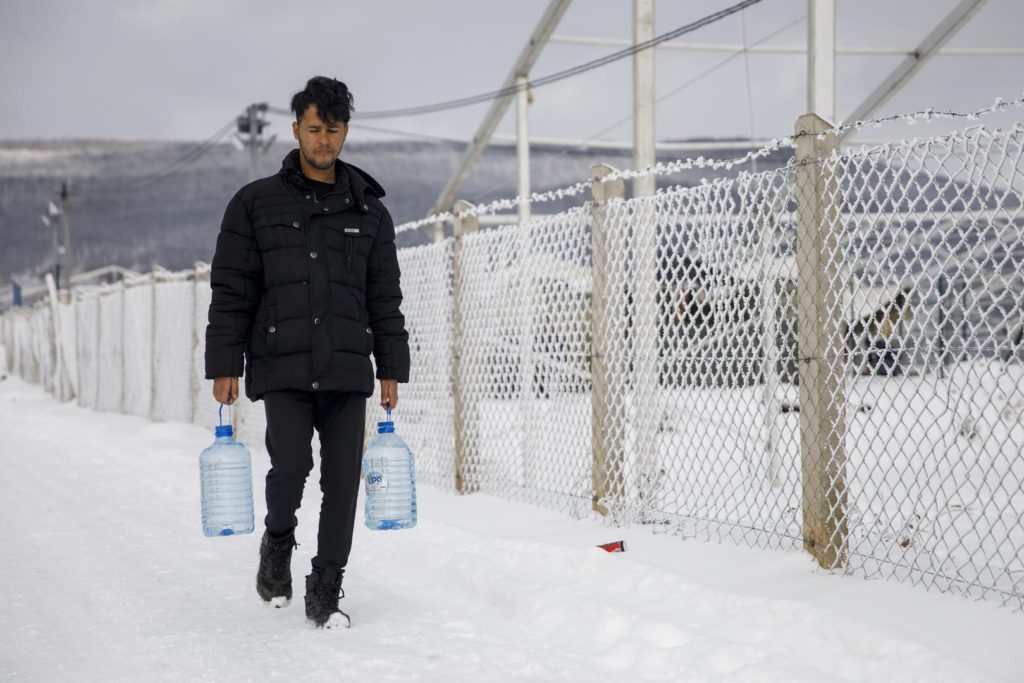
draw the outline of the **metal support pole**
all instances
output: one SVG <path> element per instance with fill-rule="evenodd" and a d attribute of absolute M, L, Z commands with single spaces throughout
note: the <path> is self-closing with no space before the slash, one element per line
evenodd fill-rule
<path fill-rule="evenodd" d="M 924 65 L 933 56 L 966 24 L 985 2 L 985 0 L 961 0 L 942 20 L 896 67 L 866 98 L 863 102 L 852 111 L 847 120 L 852 121 L 862 120 L 869 117 L 912 78 Z"/>
<path fill-rule="evenodd" d="M 799 117 L 796 124 L 797 274 L 797 308 L 803 527 L 803 546 L 825 568 L 839 568 L 845 565 L 847 538 L 847 492 L 845 478 L 845 387 L 842 328 L 842 291 L 839 286 L 840 222 L 837 178 L 824 160 L 838 148 L 838 138 L 833 134 L 817 137 L 831 129 L 831 124 L 814 114 Z"/>
<path fill-rule="evenodd" d="M 462 262 L 462 242 L 465 235 L 479 231 L 479 220 L 477 216 L 468 214 L 473 205 L 463 200 L 458 200 L 454 206 L 453 281 L 453 295 L 452 380 L 454 403 L 455 455 L 455 486 L 458 493 L 471 493 L 473 489 L 467 480 L 466 471 L 467 455 L 478 446 L 475 430 L 477 425 L 475 406 L 466 401 L 464 394 L 464 384 L 462 376 L 462 362 L 466 354 L 466 345 L 463 339 L 462 312 L 462 294 L 464 286 Z"/>
<path fill-rule="evenodd" d="M 831 124 L 835 122 L 835 0 L 808 0 L 808 76 L 807 80 L 808 88 L 807 110 L 816 114 Z"/>
<path fill-rule="evenodd" d="M 429 213 L 435 213 L 446 210 L 453 205 L 455 199 L 469 176 L 470 170 L 479 159 L 512 101 L 513 93 L 508 93 L 495 99 L 466 149 L 456 169 L 452 174 Z M 548 6 L 501 87 L 503 91 L 512 86 L 519 74 L 529 73 L 558 23 L 570 5 L 570 0 L 551 0 Z"/>
<path fill-rule="evenodd" d="M 524 198 L 530 196 L 530 150 L 528 112 L 530 93 L 527 86 L 528 82 L 528 77 L 524 74 L 517 76 L 516 84 L 520 89 L 517 95 L 517 148 L 518 170 L 518 195 Z M 519 216 L 520 224 L 530 219 L 531 208 L 529 202 L 519 204 Z"/>
<path fill-rule="evenodd" d="M 639 169 L 652 165 L 656 162 L 655 148 L 655 50 L 651 48 L 636 53 L 633 57 L 634 81 L 634 168 Z M 633 43 L 637 44 L 654 38 L 654 0 L 634 0 Z M 649 196 L 655 193 L 656 180 L 654 175 L 646 175 L 633 180 L 633 196 Z"/>
<path fill-rule="evenodd" d="M 661 368 L 659 330 L 658 236 L 654 202 L 649 201 L 637 207 L 634 229 L 632 272 L 630 276 L 633 307 L 633 324 L 630 332 L 635 374 L 632 389 L 635 400 L 635 434 L 636 475 L 633 485 L 638 507 L 643 515 L 647 506 L 652 502 L 657 484 L 658 432 L 660 408 L 658 404 Z M 634 168 L 641 169 L 655 164 L 655 49 L 647 49 L 634 54 Z M 634 45 L 654 38 L 654 0 L 634 0 L 634 18 L 633 33 Z M 633 180 L 633 197 L 649 197 L 655 194 L 656 176 L 649 174 Z"/>
<path fill-rule="evenodd" d="M 612 259 L 623 256 L 616 235 L 608 230 L 607 207 L 608 200 L 625 199 L 625 183 L 620 179 L 605 182 L 601 180 L 616 170 L 606 164 L 596 164 L 591 167 L 592 213 L 592 269 L 593 285 L 590 298 L 591 318 L 591 368 L 592 452 L 592 509 L 602 515 L 609 514 L 609 503 L 620 505 L 624 488 L 624 446 L 623 441 L 625 418 L 623 396 L 625 392 L 622 382 L 615 382 L 610 364 L 611 353 L 617 335 L 620 340 L 624 334 L 624 324 L 618 319 L 620 298 L 613 290 L 609 275 L 614 267 L 621 268 L 625 265 L 621 260 L 613 266 Z"/>

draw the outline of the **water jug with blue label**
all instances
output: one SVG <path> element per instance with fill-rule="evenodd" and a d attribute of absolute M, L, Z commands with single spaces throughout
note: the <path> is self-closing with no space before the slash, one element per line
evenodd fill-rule
<path fill-rule="evenodd" d="M 377 422 L 378 434 L 370 443 L 363 457 L 363 472 L 365 487 L 365 523 L 368 528 L 376 530 L 405 529 L 414 527 L 417 522 L 417 514 L 414 457 L 411 451 L 396 432 L 389 408 L 386 421 Z"/>
<path fill-rule="evenodd" d="M 251 533 L 254 528 L 254 517 L 250 452 L 242 443 L 235 441 L 232 425 L 223 423 L 223 403 L 219 412 L 220 422 L 215 431 L 215 441 L 200 454 L 200 466 L 203 533 L 208 537 Z"/>

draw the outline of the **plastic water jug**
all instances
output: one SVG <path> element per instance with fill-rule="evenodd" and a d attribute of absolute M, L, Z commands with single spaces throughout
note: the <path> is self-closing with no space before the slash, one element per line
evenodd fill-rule
<path fill-rule="evenodd" d="M 219 424 L 215 431 L 215 441 L 200 454 L 200 471 L 203 533 L 207 536 L 221 536 L 252 533 L 254 526 L 253 496 L 250 452 L 242 443 L 235 441 L 231 424 Z"/>
<path fill-rule="evenodd" d="M 378 434 L 370 443 L 363 457 L 363 471 L 365 487 L 365 523 L 368 528 L 376 530 L 405 529 L 414 527 L 417 522 L 417 515 L 414 458 L 409 448 L 397 434 L 388 408 L 388 420 L 378 422 Z"/>

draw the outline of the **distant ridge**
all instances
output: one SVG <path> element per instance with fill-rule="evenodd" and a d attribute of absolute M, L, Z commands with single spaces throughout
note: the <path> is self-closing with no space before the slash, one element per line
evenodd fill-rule
<path fill-rule="evenodd" d="M 224 205 L 248 178 L 248 155 L 230 144 L 222 144 L 183 170 L 132 194 L 122 190 L 130 180 L 165 167 L 197 144 L 193 142 L 43 139 L 0 142 L 0 287 L 7 288 L 12 277 L 27 286 L 41 281 L 42 274 L 52 268 L 51 231 L 39 220 L 49 200 L 55 198 L 65 177 L 72 179 L 72 239 L 78 272 L 106 265 L 117 265 L 145 272 L 157 264 L 170 269 L 189 268 L 196 260 L 211 260 Z M 464 146 L 456 142 L 396 140 L 392 141 L 351 141 L 342 156 L 375 176 L 387 190 L 386 202 L 397 224 L 425 216 L 461 156 Z M 532 152 L 531 167 L 535 191 L 565 186 L 586 178 L 591 164 L 601 161 L 623 169 L 633 165 L 628 151 L 578 149 L 538 144 Z M 516 158 L 512 145 L 491 145 L 475 168 L 462 196 L 476 203 L 516 195 Z M 276 143 L 262 159 L 261 173 L 273 174 L 294 142 Z M 428 241 L 426 230 L 400 236 L 400 247 Z M 553 212 L 579 202 L 567 201 L 534 209 L 539 213 Z M 709 172 L 696 171 L 671 182 L 696 183 Z M 703 156 L 738 157 L 736 149 L 702 152 Z M 759 169 L 783 163 L 789 153 L 782 153 L 767 162 L 759 162 Z M 664 154 L 659 160 L 673 160 L 678 154 Z"/>

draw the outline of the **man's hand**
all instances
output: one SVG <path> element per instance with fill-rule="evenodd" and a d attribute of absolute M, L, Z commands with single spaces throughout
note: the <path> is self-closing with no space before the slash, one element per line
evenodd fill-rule
<path fill-rule="evenodd" d="M 239 377 L 219 377 L 214 380 L 213 391 L 213 396 L 219 403 L 231 405 L 238 397 L 239 391 Z"/>
<path fill-rule="evenodd" d="M 380 379 L 380 396 L 381 394 L 380 404 L 382 408 L 396 408 L 398 400 L 398 383 L 396 379 Z"/>

